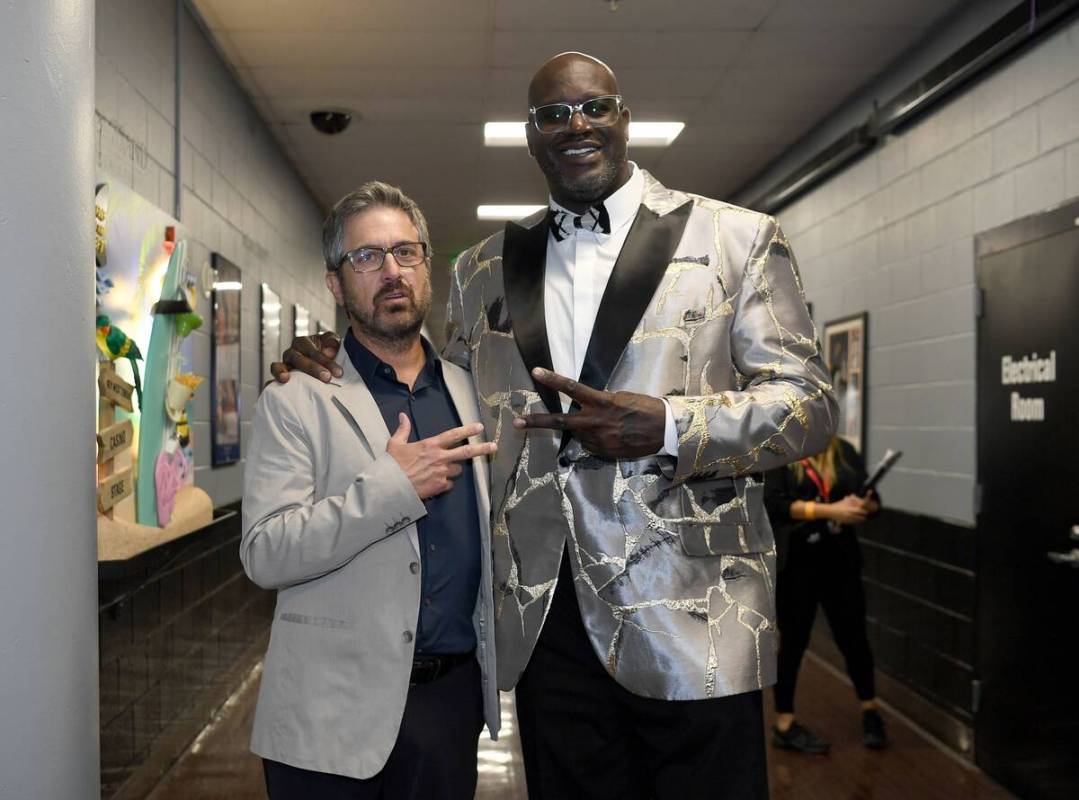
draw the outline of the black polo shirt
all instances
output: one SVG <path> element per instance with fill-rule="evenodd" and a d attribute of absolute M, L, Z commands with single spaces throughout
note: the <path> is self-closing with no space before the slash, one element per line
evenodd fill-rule
<path fill-rule="evenodd" d="M 423 501 L 428 513 L 416 523 L 421 553 L 421 595 L 416 645 L 416 654 L 456 654 L 469 652 L 477 646 L 472 618 L 477 597 L 481 572 L 480 534 L 474 474 L 470 463 L 462 461 L 463 472 L 454 480 L 452 489 Z M 349 358 L 371 392 L 391 435 L 398 427 L 398 413 L 406 413 L 411 421 L 410 442 L 429 438 L 461 424 L 443 378 L 441 362 L 428 340 L 422 339 L 426 362 L 411 389 L 397 379 L 395 370 L 372 353 L 348 330 L 344 343 Z"/>

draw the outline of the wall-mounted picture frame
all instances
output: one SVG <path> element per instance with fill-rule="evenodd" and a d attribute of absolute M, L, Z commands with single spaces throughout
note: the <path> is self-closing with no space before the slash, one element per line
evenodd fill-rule
<path fill-rule="evenodd" d="M 240 365 L 241 343 L 242 278 L 239 267 L 218 253 L 213 253 L 211 261 L 214 275 L 212 286 L 212 331 L 213 341 L 211 349 L 211 463 L 213 468 L 239 462 L 241 450 L 241 378 Z"/>
<path fill-rule="evenodd" d="M 866 440 L 866 414 L 867 332 L 868 312 L 861 313 L 830 321 L 825 324 L 823 338 L 824 356 L 839 403 L 840 415 L 838 434 L 850 442 L 864 456 Z"/>
<path fill-rule="evenodd" d="M 259 383 L 260 387 L 268 380 L 272 378 L 270 371 L 270 364 L 281 357 L 281 305 L 280 296 L 266 283 L 261 283 L 261 334 L 260 357 L 260 376 Z"/>
<path fill-rule="evenodd" d="M 294 337 L 309 336 L 311 332 L 310 328 L 311 324 L 311 319 L 309 310 L 305 307 L 299 304 L 294 304 Z"/>

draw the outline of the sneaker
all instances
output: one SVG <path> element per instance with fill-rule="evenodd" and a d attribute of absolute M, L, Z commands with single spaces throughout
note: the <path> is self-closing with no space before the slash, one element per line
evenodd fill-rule
<path fill-rule="evenodd" d="M 862 717 L 863 735 L 863 743 L 865 747 L 872 749 L 882 749 L 888 746 L 889 740 L 885 731 L 884 722 L 879 712 L 874 709 L 863 711 Z"/>
<path fill-rule="evenodd" d="M 798 722 L 794 722 L 786 732 L 782 732 L 777 728 L 773 726 L 773 745 L 778 748 L 803 752 L 813 754 L 827 754 L 830 749 L 830 743 L 814 734 Z"/>

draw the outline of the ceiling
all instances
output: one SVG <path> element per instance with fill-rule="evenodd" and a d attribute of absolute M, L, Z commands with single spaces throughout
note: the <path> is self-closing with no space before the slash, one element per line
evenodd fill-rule
<path fill-rule="evenodd" d="M 525 118 L 525 87 L 536 68 L 553 53 L 580 49 L 604 60 L 613 67 L 636 120 L 685 120 L 683 134 L 668 149 L 631 148 L 631 157 L 668 185 L 720 198 L 735 190 L 960 5 L 960 0 L 622 0 L 614 13 L 605 0 L 196 0 L 195 6 L 265 120 L 313 192 L 327 208 L 362 181 L 377 178 L 399 185 L 422 205 L 428 217 L 436 251 L 448 257 L 497 229 L 502 223 L 477 222 L 474 210 L 479 203 L 544 203 L 545 183 L 524 148 L 485 148 L 481 124 Z M 361 115 L 343 134 L 330 138 L 315 131 L 307 121 L 310 110 L 343 106 Z"/>

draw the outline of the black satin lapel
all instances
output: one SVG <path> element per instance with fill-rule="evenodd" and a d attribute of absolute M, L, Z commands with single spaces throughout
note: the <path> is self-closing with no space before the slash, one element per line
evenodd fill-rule
<path fill-rule="evenodd" d="M 693 202 L 689 201 L 661 217 L 643 205 L 639 209 L 607 284 L 596 318 L 579 381 L 598 390 L 605 389 L 615 366 L 653 297 L 662 279 L 685 229 Z"/>
<path fill-rule="evenodd" d="M 514 337 L 523 360 L 529 371 L 536 366 L 551 370 L 552 364 L 545 322 L 544 295 L 545 260 L 550 211 L 548 217 L 529 228 L 510 222 L 505 226 L 502 260 L 504 290 Z M 562 410 L 556 391 L 532 382 L 549 411 L 556 413 Z"/>

